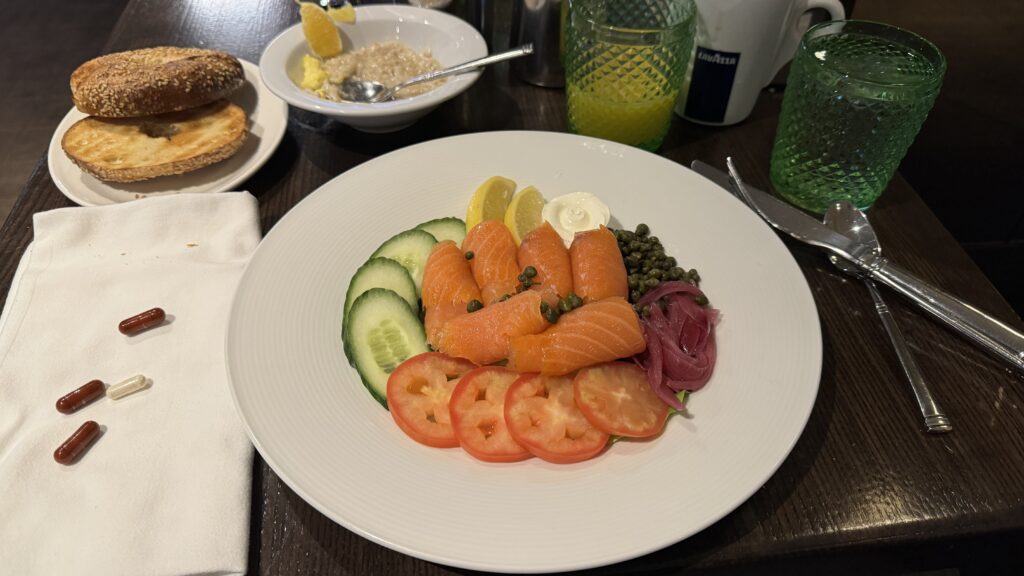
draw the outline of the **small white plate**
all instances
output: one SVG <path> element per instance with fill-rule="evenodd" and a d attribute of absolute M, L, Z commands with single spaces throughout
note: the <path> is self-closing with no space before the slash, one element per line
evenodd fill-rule
<path fill-rule="evenodd" d="M 426 560 L 472 569 L 511 572 L 551 572 L 595 567 L 647 554 L 695 534 L 743 503 L 776 471 L 798 439 L 815 403 L 822 362 L 822 344 L 816 308 L 804 275 L 781 240 L 760 218 L 726 191 L 679 164 L 635 148 L 586 137 L 546 132 L 485 132 L 430 141 L 380 156 L 332 179 L 289 211 L 264 238 L 239 283 L 226 333 L 226 355 L 233 397 L 254 444 L 273 470 L 301 497 L 334 521 L 379 544 Z M 366 390 L 343 354 L 340 333 L 345 289 L 355 271 L 387 237 L 431 219 L 462 214 L 475 186 L 496 173 L 512 178 L 521 186 L 536 185 L 548 198 L 574 191 L 594 192 L 611 207 L 613 225 L 632 227 L 645 221 L 682 265 L 699 269 L 703 288 L 723 316 L 716 330 L 718 361 L 712 380 L 689 401 L 690 418 L 672 417 L 661 437 L 649 442 L 618 442 L 594 460 L 566 466 L 534 459 L 509 465 L 478 462 L 461 450 L 428 448 L 410 440 Z"/>
<path fill-rule="evenodd" d="M 250 62 L 241 60 L 247 82 L 228 99 L 246 110 L 249 124 L 249 133 L 241 149 L 228 160 L 185 174 L 160 177 L 150 180 L 131 183 L 103 182 L 84 172 L 68 158 L 61 147 L 61 139 L 72 124 L 88 116 L 73 107 L 57 127 L 51 140 L 48 152 L 48 164 L 51 177 L 62 193 L 77 204 L 87 206 L 114 204 L 152 196 L 185 193 L 212 193 L 232 190 L 254 173 L 267 161 L 279 144 L 287 128 L 288 108 L 286 103 L 267 89 L 261 80 L 258 67 Z"/>

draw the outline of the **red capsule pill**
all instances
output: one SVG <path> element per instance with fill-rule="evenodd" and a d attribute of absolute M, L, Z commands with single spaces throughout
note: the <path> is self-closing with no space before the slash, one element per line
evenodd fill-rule
<path fill-rule="evenodd" d="M 133 335 L 163 323 L 165 319 L 165 313 L 161 308 L 156 307 L 131 317 L 120 322 L 119 326 L 119 330 L 122 334 L 129 335 Z"/>
<path fill-rule="evenodd" d="M 98 380 L 92 380 L 58 399 L 56 403 L 56 408 L 60 413 L 69 414 L 75 412 L 89 404 L 104 395 L 105 387 L 102 381 Z"/>
<path fill-rule="evenodd" d="M 54 453 L 54 458 L 56 462 L 67 465 L 72 463 L 78 459 L 97 438 L 100 432 L 100 426 L 94 421 L 87 421 L 72 434 Z"/>

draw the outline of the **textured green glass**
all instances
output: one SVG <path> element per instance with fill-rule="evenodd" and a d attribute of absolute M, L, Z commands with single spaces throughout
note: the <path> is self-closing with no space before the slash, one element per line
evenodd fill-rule
<path fill-rule="evenodd" d="M 696 9 L 692 0 L 570 0 L 565 31 L 565 68 L 569 131 L 611 140 L 652 150 L 659 148 L 670 124 L 674 105 L 693 51 L 696 20 Z"/>
<path fill-rule="evenodd" d="M 835 201 L 844 199 L 863 209 L 870 207 L 886 187 L 929 112 L 939 91 L 945 69 L 945 61 L 939 50 L 923 38 L 897 28 L 872 22 L 836 21 L 815 26 L 805 34 L 792 64 L 771 159 L 771 180 L 777 192 L 788 201 L 808 211 L 821 214 Z"/>

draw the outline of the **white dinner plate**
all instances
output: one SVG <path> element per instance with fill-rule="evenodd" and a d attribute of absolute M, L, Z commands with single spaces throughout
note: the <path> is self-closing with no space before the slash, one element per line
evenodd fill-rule
<path fill-rule="evenodd" d="M 234 299 L 225 343 L 233 397 L 255 446 L 274 471 L 307 502 L 339 524 L 379 544 L 422 559 L 465 568 L 509 572 L 561 571 L 606 565 L 652 552 L 693 535 L 740 505 L 774 473 L 799 438 L 815 402 L 823 349 L 816 308 L 802 273 L 784 245 L 766 225 L 728 193 L 679 164 L 637 149 L 587 137 L 541 132 L 488 132 L 430 141 L 382 156 L 335 177 L 288 212 L 264 239 L 247 268 Z M 365 389 L 343 354 L 340 332 L 346 287 L 355 270 L 387 237 L 433 218 L 462 215 L 475 186 L 497 173 L 538 189 L 549 198 L 577 190 L 595 193 L 611 207 L 614 227 L 646 222 L 683 266 L 699 269 L 703 289 L 722 314 L 717 330 L 718 362 L 712 380 L 689 400 L 690 417 L 673 416 L 661 436 L 650 442 L 618 442 L 594 460 L 561 466 L 535 459 L 512 464 L 484 464 L 460 450 L 423 447 L 407 437 Z"/>
<path fill-rule="evenodd" d="M 249 134 L 239 151 L 227 160 L 184 174 L 160 177 L 145 181 L 130 183 L 103 182 L 84 172 L 68 158 L 61 148 L 61 139 L 72 124 L 88 116 L 74 107 L 70 110 L 55 130 L 48 151 L 48 164 L 51 177 L 59 189 L 70 199 L 80 205 L 89 206 L 112 204 L 153 196 L 183 193 L 212 193 L 232 190 L 254 173 L 267 161 L 279 144 L 287 128 L 288 108 L 286 103 L 267 89 L 261 80 L 258 67 L 249 61 L 241 60 L 247 82 L 227 99 L 245 109 L 249 124 Z"/>

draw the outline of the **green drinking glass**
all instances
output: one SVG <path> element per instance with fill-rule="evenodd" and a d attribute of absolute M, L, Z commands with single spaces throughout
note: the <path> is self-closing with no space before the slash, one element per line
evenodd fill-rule
<path fill-rule="evenodd" d="M 777 193 L 791 203 L 813 213 L 823 214 L 834 201 L 847 200 L 863 210 L 870 207 L 884 190 L 923 123 L 939 92 L 946 67 L 945 58 L 934 45 L 920 36 L 893 26 L 871 21 L 828 21 L 810 28 L 802 39 L 791 67 L 771 159 L 771 180 Z"/>

